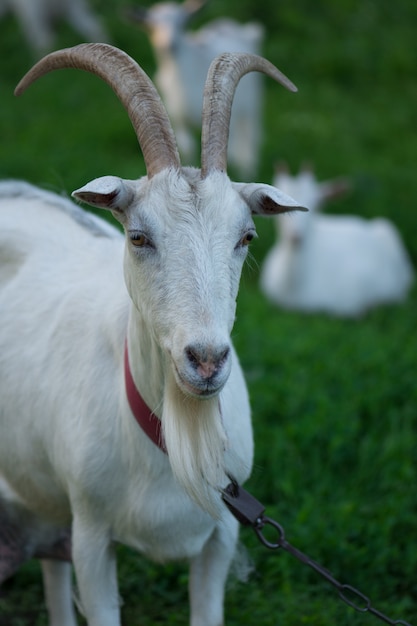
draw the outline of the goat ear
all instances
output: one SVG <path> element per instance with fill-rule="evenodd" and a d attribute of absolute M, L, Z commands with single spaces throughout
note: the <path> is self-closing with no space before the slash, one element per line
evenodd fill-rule
<path fill-rule="evenodd" d="M 182 5 L 182 8 L 185 10 L 189 17 L 191 17 L 198 12 L 207 5 L 208 1 L 209 0 L 185 0 Z"/>
<path fill-rule="evenodd" d="M 119 178 L 114 176 L 105 176 L 93 180 L 71 194 L 72 196 L 79 200 L 97 208 L 107 209 L 117 213 L 123 212 L 129 205 L 133 198 L 133 191 L 126 182 Z"/>
<path fill-rule="evenodd" d="M 307 211 L 308 209 L 302 206 L 294 199 L 281 191 L 277 188 L 270 185 L 258 183 L 233 183 L 235 188 L 248 205 L 252 213 L 256 215 L 262 215 L 267 216 L 295 210 Z"/>
<path fill-rule="evenodd" d="M 325 181 L 320 184 L 320 192 L 322 200 L 326 201 L 344 196 L 350 192 L 352 188 L 352 184 L 349 178 L 338 178 L 329 181 Z"/>
<path fill-rule="evenodd" d="M 149 26 L 148 22 L 149 16 L 149 12 L 147 8 L 140 6 L 135 6 L 137 7 L 132 7 L 125 10 L 124 13 L 125 17 L 130 21 L 136 23 L 143 28 L 147 28 Z"/>

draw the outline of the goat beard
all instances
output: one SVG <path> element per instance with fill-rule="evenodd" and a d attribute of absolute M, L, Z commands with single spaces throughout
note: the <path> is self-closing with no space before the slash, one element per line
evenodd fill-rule
<path fill-rule="evenodd" d="M 222 421 L 219 397 L 202 400 L 185 395 L 177 385 L 173 372 L 169 372 L 165 385 L 162 419 L 163 434 L 173 473 L 179 483 L 196 504 L 215 518 L 219 518 L 222 505 L 220 497 L 220 490 L 228 481 L 225 466 L 225 453 L 227 445 L 227 439 Z"/>

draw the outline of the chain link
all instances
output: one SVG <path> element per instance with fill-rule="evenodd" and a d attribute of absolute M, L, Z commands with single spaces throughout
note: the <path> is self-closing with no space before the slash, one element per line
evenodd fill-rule
<path fill-rule="evenodd" d="M 250 494 L 233 480 L 222 492 L 223 499 L 229 509 L 241 524 L 252 527 L 261 543 L 266 547 L 273 550 L 281 548 L 289 553 L 301 562 L 314 570 L 337 590 L 341 600 L 358 612 L 363 613 L 370 613 L 385 623 L 393 626 L 397 625 L 412 626 L 409 622 L 401 620 L 392 620 L 374 607 L 367 596 L 352 586 L 339 581 L 325 568 L 295 547 L 286 540 L 284 528 L 276 521 L 264 515 L 265 507 Z M 263 531 L 265 526 L 271 527 L 276 531 L 277 537 L 275 543 L 266 538 Z"/>

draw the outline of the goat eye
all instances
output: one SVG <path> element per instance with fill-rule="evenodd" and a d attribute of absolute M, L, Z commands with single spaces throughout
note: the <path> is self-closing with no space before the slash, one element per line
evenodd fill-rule
<path fill-rule="evenodd" d="M 242 238 L 239 243 L 240 246 L 248 246 L 253 240 L 256 236 L 256 233 L 253 231 L 248 231 Z"/>
<path fill-rule="evenodd" d="M 130 238 L 132 245 L 139 248 L 140 247 L 148 246 L 150 245 L 150 241 L 146 236 L 144 233 L 139 232 L 135 232 L 130 234 Z"/>

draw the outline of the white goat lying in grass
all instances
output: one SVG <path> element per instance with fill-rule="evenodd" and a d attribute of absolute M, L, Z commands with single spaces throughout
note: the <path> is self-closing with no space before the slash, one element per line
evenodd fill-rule
<path fill-rule="evenodd" d="M 0 16 L 8 10 L 14 13 L 19 21 L 25 36 L 30 46 L 38 55 L 50 50 L 53 46 L 54 40 L 53 23 L 60 19 L 64 19 L 85 39 L 89 41 L 107 41 L 108 37 L 103 27 L 98 19 L 88 7 L 87 0 L 0 0 Z"/>
<path fill-rule="evenodd" d="M 247 52 L 259 55 L 263 38 L 263 29 L 260 24 L 254 23 L 241 24 L 231 19 L 217 19 L 194 32 L 186 31 L 187 25 L 196 13 L 206 2 L 201 0 L 187 0 L 181 4 L 174 2 L 160 2 L 148 8 L 138 7 L 130 11 L 130 16 L 144 27 L 150 37 L 157 63 L 155 82 L 159 89 L 171 119 L 181 154 L 188 160 L 194 159 L 196 154 L 193 130 L 199 129 L 201 124 L 201 107 L 205 76 L 213 58 L 224 52 Z M 233 105 L 233 115 L 231 121 L 228 159 L 242 177 L 253 176 L 257 168 L 261 141 L 261 123 L 263 84 L 261 75 L 251 73 L 238 87 Z"/>
<path fill-rule="evenodd" d="M 277 232 L 277 242 L 268 253 L 262 266 L 260 282 L 262 291 L 270 301 L 285 308 L 309 312 L 322 312 L 344 316 L 359 316 L 372 307 L 383 303 L 398 302 L 405 298 L 413 280 L 413 271 L 409 258 L 396 229 L 387 219 L 379 218 L 368 220 L 355 216 L 337 216 L 321 215 L 319 211 L 324 202 L 346 191 L 346 180 L 340 179 L 319 183 L 310 169 L 304 169 L 296 176 L 292 177 L 286 169 L 281 167 L 276 172 L 274 183 L 309 209 L 308 213 L 300 213 L 276 218 Z"/>
<path fill-rule="evenodd" d="M 226 151 L 231 106 L 236 85 L 247 71 L 263 71 L 293 91 L 295 87 L 270 62 L 251 55 L 223 55 L 214 61 L 207 78 L 203 110 L 201 170 L 181 166 L 171 125 L 152 82 L 135 62 L 121 51 L 103 44 L 87 44 L 47 55 L 20 81 L 18 93 L 48 71 L 66 67 L 84 69 L 101 77 L 113 88 L 129 114 L 143 153 L 148 175 L 133 181 L 110 176 L 96 179 L 74 193 L 76 198 L 111 212 L 124 226 L 125 235 L 64 199 L 23 183 L 9 182 L 0 185 L 0 474 L 0 582 L 29 556 L 41 557 L 51 626 L 75 626 L 69 564 L 52 560 L 69 558 L 69 528 L 72 532 L 72 556 L 83 609 L 89 626 L 116 626 L 120 625 L 114 542 L 122 542 L 158 561 L 183 558 L 190 560 L 191 626 L 220 626 L 223 622 L 224 585 L 237 540 L 238 524 L 221 500 L 221 491 L 233 476 L 240 483 L 250 475 L 253 449 L 249 402 L 243 375 L 230 339 L 242 266 L 255 231 L 251 213 L 269 215 L 299 207 L 296 202 L 270 185 L 231 182 L 226 173 Z"/>

